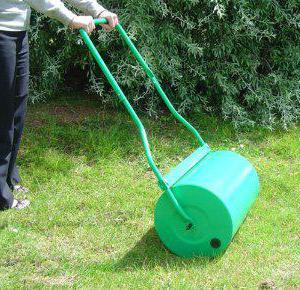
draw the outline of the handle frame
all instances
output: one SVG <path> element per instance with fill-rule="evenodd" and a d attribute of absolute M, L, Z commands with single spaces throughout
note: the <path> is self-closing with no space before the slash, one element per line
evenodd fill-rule
<path fill-rule="evenodd" d="M 170 198 L 176 210 L 187 223 L 188 230 L 192 227 L 193 223 L 192 219 L 188 216 L 176 199 L 170 187 L 155 163 L 152 156 L 146 132 L 144 127 L 140 119 L 129 102 L 125 95 L 102 58 L 86 31 L 80 28 L 80 33 L 85 43 L 112 87 L 120 100 L 122 102 L 132 118 L 138 129 L 149 165 L 157 178 L 159 183 L 163 190 L 165 190 Z M 144 59 L 138 51 L 121 25 L 122 24 L 117 24 L 116 28 L 134 56 L 142 67 L 146 74 L 150 79 L 166 105 L 175 118 L 185 126 L 195 137 L 201 147 L 206 145 L 206 144 L 196 129 L 183 117 L 179 114 L 172 104 L 163 90 L 158 80 Z M 95 25 L 107 24 L 108 23 L 106 19 L 103 18 L 94 20 Z"/>

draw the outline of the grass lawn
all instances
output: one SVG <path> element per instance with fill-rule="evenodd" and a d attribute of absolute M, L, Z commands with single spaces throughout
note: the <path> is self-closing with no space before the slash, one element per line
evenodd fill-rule
<path fill-rule="evenodd" d="M 254 129 L 249 132 L 237 133 L 231 127 L 216 119 L 205 116 L 196 116 L 192 121 L 213 149 L 233 149 L 250 159 L 258 169 L 262 185 L 260 196 L 226 252 L 220 257 L 213 259 L 202 258 L 188 259 L 179 258 L 168 252 L 160 242 L 153 227 L 153 211 L 160 192 L 155 179 L 146 162 L 136 129 L 125 112 L 104 111 L 99 103 L 89 100 L 83 101 L 59 100 L 51 103 L 30 106 L 19 162 L 25 186 L 32 189 L 28 197 L 32 202 L 31 207 L 23 211 L 12 210 L 0 213 L 0 288 L 57 287 L 122 288 L 198 288 L 244 287 L 249 288 L 266 287 L 300 287 L 300 126 L 285 132 Z M 166 172 L 196 148 L 196 143 L 184 129 L 166 115 L 159 121 L 144 120 L 147 127 L 155 158 L 160 168 Z"/>

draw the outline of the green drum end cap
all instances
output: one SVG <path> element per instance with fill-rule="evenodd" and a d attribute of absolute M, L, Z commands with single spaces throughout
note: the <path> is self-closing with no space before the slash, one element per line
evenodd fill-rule
<path fill-rule="evenodd" d="M 185 223 L 183 219 L 177 213 L 168 196 L 164 193 L 158 201 L 155 211 L 155 228 L 162 241 L 170 251 L 179 256 L 185 257 L 206 256 L 215 256 L 222 252 L 227 247 L 231 240 L 232 234 L 232 223 L 229 215 L 226 209 L 219 200 L 208 192 L 204 192 L 197 194 L 198 189 L 188 186 L 179 190 L 174 194 L 185 211 L 192 219 L 194 223 Z M 205 199 L 207 202 L 205 207 L 202 206 Z"/>

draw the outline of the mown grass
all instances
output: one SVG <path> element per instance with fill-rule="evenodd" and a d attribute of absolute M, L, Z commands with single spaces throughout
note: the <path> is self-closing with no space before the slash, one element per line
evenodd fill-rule
<path fill-rule="evenodd" d="M 194 116 L 193 122 L 213 149 L 234 149 L 250 159 L 258 169 L 262 184 L 260 196 L 228 249 L 222 256 L 215 259 L 197 258 L 189 260 L 177 257 L 168 252 L 160 242 L 153 228 L 153 211 L 160 193 L 155 179 L 146 162 L 137 132 L 126 112 L 104 111 L 98 103 L 90 100 L 82 101 L 61 100 L 46 104 L 30 106 L 19 162 L 25 186 L 31 189 L 29 197 L 32 202 L 31 207 L 23 211 L 12 210 L 0 213 L 0 288 L 56 287 L 123 288 L 198 288 L 244 287 L 248 288 L 267 287 L 300 287 L 300 127 L 284 132 L 271 132 L 261 129 L 240 133 L 235 132 L 230 126 L 214 118 L 206 116 Z M 165 172 L 194 150 L 196 144 L 187 132 L 167 115 L 160 120 L 143 119 L 148 130 L 155 158 L 159 166 Z"/>

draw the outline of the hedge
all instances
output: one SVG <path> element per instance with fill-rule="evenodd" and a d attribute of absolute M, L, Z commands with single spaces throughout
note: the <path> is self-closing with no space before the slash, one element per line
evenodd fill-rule
<path fill-rule="evenodd" d="M 107 0 L 103 5 L 118 13 L 123 25 L 162 83 L 169 96 L 179 110 L 185 114 L 200 111 L 221 115 L 225 119 L 229 119 L 237 126 L 253 126 L 257 124 L 270 128 L 279 125 L 286 128 L 300 120 L 300 8 L 298 0 L 259 1 L 193 0 L 153 0 L 147 1 L 125 0 L 117 1 Z M 57 22 L 35 14 L 31 34 L 31 77 L 32 100 L 51 97 L 64 87 L 74 90 L 88 90 L 106 102 L 117 105 L 116 98 L 102 74 L 95 65 L 77 32 L 69 32 Z M 139 108 L 150 114 L 157 114 L 163 106 L 156 92 L 115 31 L 108 34 L 100 30 L 92 36 L 101 53 L 130 99 Z"/>

